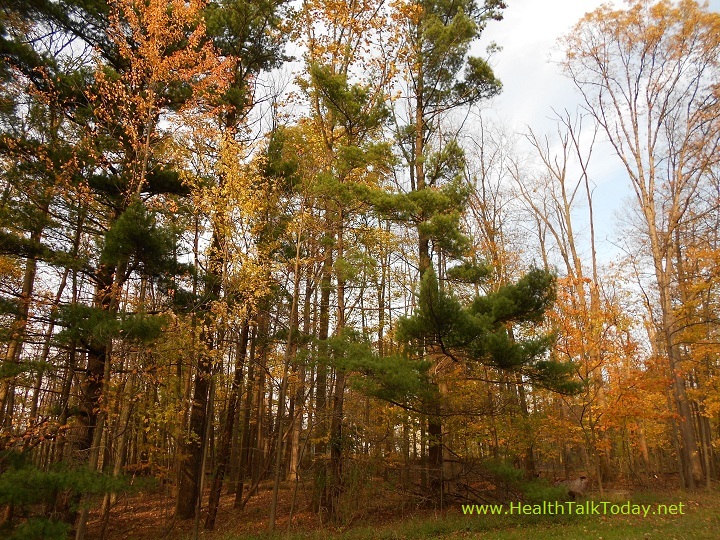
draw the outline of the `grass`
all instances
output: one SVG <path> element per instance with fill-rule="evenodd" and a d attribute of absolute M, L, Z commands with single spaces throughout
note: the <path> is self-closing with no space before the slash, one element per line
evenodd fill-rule
<path fill-rule="evenodd" d="M 254 536 L 226 534 L 222 540 L 271 540 L 323 540 L 327 539 L 370 540 L 410 540 L 433 539 L 457 540 L 467 538 L 507 540 L 563 539 L 572 540 L 598 539 L 609 540 L 653 538 L 687 540 L 703 539 L 716 540 L 720 535 L 720 492 L 689 492 L 633 494 L 629 499 L 632 504 L 651 505 L 647 517 L 630 515 L 610 515 L 610 504 L 606 515 L 493 515 L 463 515 L 460 508 L 450 510 L 444 515 L 415 518 L 377 526 L 364 526 L 346 530 L 302 531 L 272 535 L 268 534 Z M 683 503 L 683 515 L 652 515 L 658 504 L 675 505 Z M 621 504 L 628 502 L 628 498 L 596 497 L 587 499 L 592 502 L 606 501 Z"/>

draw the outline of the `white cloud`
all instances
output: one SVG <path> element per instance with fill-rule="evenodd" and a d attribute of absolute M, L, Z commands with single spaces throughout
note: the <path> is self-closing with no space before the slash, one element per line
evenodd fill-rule
<path fill-rule="evenodd" d="M 580 96 L 570 81 L 561 74 L 558 66 L 550 60 L 561 57 L 557 39 L 569 32 L 582 16 L 605 3 L 621 7 L 624 1 L 604 2 L 596 0 L 510 0 L 502 21 L 490 23 L 484 33 L 481 41 L 474 50 L 474 54 L 483 55 L 485 49 L 492 41 L 503 49 L 492 57 L 491 63 L 496 74 L 503 83 L 503 92 L 488 105 L 496 115 L 514 131 L 526 132 L 529 125 L 539 136 L 547 132 L 551 137 L 556 131 L 552 108 L 561 113 L 565 108 L 572 113 L 580 104 Z M 619 252 L 613 243 L 617 226 L 616 214 L 633 196 L 623 168 L 608 143 L 598 142 L 591 167 L 591 177 L 596 186 L 594 197 L 596 232 L 600 257 L 606 261 Z M 720 0 L 709 1 L 710 10 L 720 11 Z M 602 134 L 597 137 L 602 142 Z"/>
<path fill-rule="evenodd" d="M 523 130 L 527 124 L 536 129 L 552 128 L 552 123 L 546 119 L 552 114 L 551 107 L 561 110 L 565 108 L 572 110 L 579 103 L 571 82 L 561 75 L 556 64 L 551 62 L 551 56 L 558 57 L 557 39 L 569 31 L 584 14 L 600 6 L 602 2 L 598 0 L 557 0 L 541 2 L 536 0 L 510 0 L 502 21 L 490 23 L 479 46 L 482 50 L 491 42 L 497 43 L 502 49 L 492 60 L 495 72 L 503 83 L 503 92 L 492 104 L 500 116 L 509 120 L 515 129 Z"/>

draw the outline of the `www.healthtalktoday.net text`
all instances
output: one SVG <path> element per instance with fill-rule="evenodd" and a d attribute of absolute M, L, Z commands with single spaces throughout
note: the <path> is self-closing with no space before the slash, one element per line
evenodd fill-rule
<path fill-rule="evenodd" d="M 594 501 L 588 500 L 583 502 L 569 501 L 545 501 L 535 504 L 521 503 L 521 502 L 505 504 L 468 504 L 462 505 L 463 514 L 468 515 L 597 515 L 603 516 L 614 515 L 635 515 L 645 517 L 656 515 L 685 515 L 685 503 L 671 504 L 636 504 L 629 501 L 624 503 L 605 501 Z"/>

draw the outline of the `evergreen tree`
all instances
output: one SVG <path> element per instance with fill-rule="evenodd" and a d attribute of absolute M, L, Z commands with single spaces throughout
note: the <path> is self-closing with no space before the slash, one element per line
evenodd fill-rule
<path fill-rule="evenodd" d="M 572 380 L 574 369 L 573 363 L 564 363 L 554 360 L 550 353 L 554 338 L 553 333 L 543 332 L 541 328 L 546 311 L 552 306 L 555 296 L 555 278 L 545 270 L 533 269 L 514 284 L 502 286 L 497 291 L 475 297 L 464 306 L 453 293 L 452 278 L 441 287 L 432 266 L 423 276 L 419 288 L 417 309 L 413 315 L 398 320 L 397 339 L 404 344 L 407 357 L 429 363 L 426 375 L 429 385 L 423 406 L 432 420 L 440 421 L 444 416 L 452 413 L 446 405 L 448 360 L 466 374 L 478 373 L 480 366 L 488 366 L 501 373 L 508 373 L 534 387 L 541 387 L 564 393 L 573 393 L 578 390 L 577 383 Z M 441 505 L 453 494 L 448 486 L 449 476 L 441 463 L 438 475 L 430 480 L 440 484 L 433 487 Z M 477 267 L 458 266 L 450 270 L 451 275 L 468 277 L 477 283 Z M 443 456 L 444 447 L 438 450 Z"/>
<path fill-rule="evenodd" d="M 89 214 L 97 250 L 90 258 L 78 261 L 64 255 L 64 242 L 40 243 L 49 219 L 34 216 L 28 232 L 5 236 L 5 245 L 32 244 L 26 268 L 26 282 L 31 285 L 37 260 L 56 266 L 73 266 L 94 281 L 94 290 L 89 303 L 72 303 L 61 308 L 53 322 L 65 327 L 55 342 L 74 358 L 78 347 L 86 358 L 77 408 L 64 419 L 85 430 L 76 440 L 76 458 L 88 459 L 90 471 L 96 469 L 108 402 L 107 388 L 113 371 L 110 364 L 113 347 L 121 342 L 128 345 L 151 342 L 161 331 L 164 318 L 141 311 L 125 313 L 121 295 L 131 276 L 158 283 L 171 283 L 175 274 L 184 271 L 175 258 L 175 232 L 165 225 L 158 209 L 174 197 L 188 194 L 175 164 L 156 150 L 164 144 L 159 120 L 197 95 L 197 70 L 203 71 L 205 88 L 215 83 L 211 70 L 215 58 L 205 46 L 198 3 L 178 4 L 168 11 L 166 2 L 151 2 L 138 9 L 132 3 L 119 0 L 115 2 L 34 2 L 20 9 L 19 15 L 7 19 L 20 29 L 2 24 L 0 50 L 10 69 L 2 73 L 29 98 L 30 107 L 3 108 L 9 114 L 23 115 L 22 122 L 8 124 L 31 126 L 25 134 L 6 130 L 2 148 L 6 157 L 21 156 L 12 177 L 7 177 L 9 197 L 4 208 L 12 212 L 11 202 L 29 198 L 35 213 L 69 216 Z M 28 39 L 39 29 L 50 30 L 57 40 Z M 51 49 L 44 46 L 72 42 L 74 47 Z M 32 287 L 28 286 L 22 304 L 28 305 Z M 92 50 L 90 56 L 72 56 L 82 50 Z M 16 329 L 25 323 L 22 308 Z M 9 347 L 16 363 L 18 347 Z M 79 536 L 83 534 L 85 520 L 81 518 Z M 75 196 L 82 206 L 68 203 Z M 23 332 L 13 331 L 17 343 Z M 84 237 L 71 231 L 66 237 Z M 70 372 L 78 368 L 71 363 Z"/>
<path fill-rule="evenodd" d="M 431 0 L 402 4 L 398 16 L 406 29 L 401 56 L 405 66 L 406 109 L 395 111 L 398 146 L 408 168 L 409 191 L 402 194 L 373 196 L 378 208 L 393 219 L 414 226 L 418 241 L 419 307 L 417 313 L 400 325 L 400 336 L 414 343 L 419 358 L 431 360 L 436 365 L 429 373 L 429 382 L 437 388 L 424 408 L 428 414 L 430 488 L 435 502 L 444 505 L 442 400 L 438 382 L 442 377 L 443 357 L 458 359 L 467 356 L 506 368 L 529 365 L 546 350 L 547 340 L 514 342 L 512 322 L 523 322 L 526 316 L 536 323 L 552 299 L 552 280 L 534 270 L 513 288 L 505 289 L 505 295 L 475 299 L 472 308 L 462 308 L 450 293 L 440 287 L 431 261 L 437 256 L 437 267 L 443 285 L 447 267 L 459 277 L 477 281 L 485 272 L 482 267 L 465 262 L 454 268 L 450 261 L 463 259 L 469 244 L 460 229 L 460 221 L 469 193 L 463 179 L 465 155 L 457 141 L 458 132 L 449 132 L 442 126 L 453 112 L 499 93 L 501 85 L 484 59 L 468 56 L 469 47 L 479 37 L 489 20 L 501 20 L 505 2 L 498 0 L 487 0 L 483 2 Z M 514 296 L 513 290 L 523 290 L 544 299 L 531 314 L 523 312 L 521 306 L 512 304 L 507 295 Z M 544 363 L 537 361 L 538 379 L 545 377 Z M 496 313 L 497 309 L 505 309 L 505 313 Z"/>
<path fill-rule="evenodd" d="M 502 19 L 501 10 L 506 7 L 502 0 L 486 0 L 480 4 L 472 0 L 460 1 L 430 0 L 403 4 L 399 14 L 406 30 L 401 57 L 405 65 L 404 73 L 408 104 L 405 111 L 396 111 L 397 141 L 408 168 L 410 191 L 422 191 L 429 187 L 440 188 L 443 180 L 456 177 L 452 165 L 457 162 L 459 148 L 453 135 L 444 137 L 447 143 L 438 138 L 442 123 L 453 110 L 476 103 L 498 93 L 502 87 L 487 62 L 481 58 L 468 56 L 470 45 L 479 37 L 488 21 Z M 418 226 L 418 266 L 421 277 L 429 267 L 431 251 L 429 231 Z M 435 213 L 429 200 L 419 217 L 422 222 L 431 220 Z M 434 167 L 427 166 L 434 161 Z"/>

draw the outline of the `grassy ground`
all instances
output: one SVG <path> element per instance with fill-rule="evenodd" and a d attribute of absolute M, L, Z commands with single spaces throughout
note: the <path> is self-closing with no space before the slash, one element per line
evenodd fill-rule
<path fill-rule="evenodd" d="M 601 496 L 596 493 L 579 502 L 590 505 L 608 501 L 604 511 L 602 505 L 596 506 L 598 514 L 579 516 L 575 507 L 572 515 L 548 515 L 518 514 L 516 505 L 512 512 L 507 505 L 495 514 L 480 515 L 465 513 L 460 505 L 441 513 L 412 506 L 405 497 L 393 491 L 380 491 L 380 487 L 370 486 L 367 494 L 352 498 L 348 511 L 350 525 L 341 529 L 322 524 L 310 508 L 311 489 L 306 485 L 299 490 L 290 532 L 288 528 L 289 509 L 291 505 L 292 486 L 283 486 L 280 497 L 277 531 L 274 535 L 267 532 L 272 485 L 263 486 L 242 512 L 233 508 L 233 496 L 223 495 L 216 531 L 203 531 L 204 518 L 200 521 L 199 540 L 422 540 L 429 539 L 450 540 L 469 539 L 528 540 L 561 539 L 653 539 L 671 540 L 720 539 L 720 489 L 691 492 L 666 490 L 643 493 L 618 492 Z M 180 521 L 173 518 L 174 497 L 168 488 L 140 492 L 121 498 L 113 510 L 106 540 L 189 540 L 193 538 L 193 520 Z M 647 516 L 612 514 L 612 504 L 617 504 L 619 509 L 628 502 L 635 505 L 645 505 Z M 95 510 L 89 524 L 88 540 L 99 539 L 100 517 Z M 658 504 L 674 505 L 675 514 L 659 515 Z"/>
<path fill-rule="evenodd" d="M 265 534 L 252 536 L 227 533 L 219 538 L 223 540 L 269 539 L 306 540 L 335 539 L 362 540 L 400 540 L 485 538 L 503 540 L 584 539 L 642 539 L 647 538 L 689 540 L 701 539 L 716 540 L 720 537 L 720 492 L 708 492 L 688 493 L 679 491 L 661 494 L 636 494 L 622 498 L 597 496 L 588 498 L 589 504 L 605 501 L 621 505 L 629 501 L 633 504 L 644 505 L 648 510 L 647 516 L 611 514 L 612 504 L 605 505 L 607 515 L 603 515 L 602 505 L 596 506 L 601 514 L 589 515 L 512 515 L 508 512 L 500 515 L 464 515 L 460 509 L 454 509 L 442 515 L 411 518 L 389 524 L 359 527 L 348 530 L 300 532 L 273 535 Z M 658 515 L 658 504 L 671 505 L 675 505 L 676 515 Z M 683 514 L 679 514 L 681 502 Z"/>

